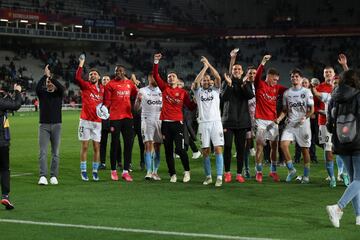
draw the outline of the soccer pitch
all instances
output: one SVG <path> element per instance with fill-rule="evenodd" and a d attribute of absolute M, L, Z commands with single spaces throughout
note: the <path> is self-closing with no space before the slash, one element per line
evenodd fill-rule
<path fill-rule="evenodd" d="M 157 182 L 144 180 L 145 173 L 139 170 L 139 154 L 136 139 L 133 154 L 134 182 L 128 183 L 123 181 L 113 182 L 110 178 L 110 170 L 100 171 L 100 182 L 84 182 L 80 180 L 79 159 L 80 144 L 77 138 L 77 131 L 79 112 L 63 112 L 62 139 L 61 143 L 59 185 L 38 186 L 38 113 L 18 113 L 10 118 L 11 134 L 10 160 L 12 173 L 11 184 L 11 199 L 15 206 L 15 210 L 11 211 L 0 210 L 0 231 L 3 239 L 148 239 L 360 239 L 360 228 L 355 225 L 355 218 L 351 205 L 347 206 L 339 229 L 333 228 L 325 211 L 326 205 L 335 203 L 345 189 L 341 183 L 334 189 L 330 189 L 324 179 L 326 175 L 323 161 L 312 165 L 310 177 L 311 183 L 303 186 L 297 182 L 285 183 L 286 168 L 277 168 L 282 181 L 276 184 L 265 176 L 262 184 L 256 183 L 254 177 L 241 185 L 235 181 L 220 188 L 202 185 L 203 177 L 202 160 L 190 160 L 192 178 L 189 183 L 169 183 L 164 155 L 162 151 L 160 174 L 162 181 Z M 180 161 L 176 159 L 177 176 L 182 179 L 182 167 Z M 298 174 L 302 172 L 302 165 L 296 164 Z M 91 153 L 88 158 L 88 172 L 92 157 Z M 264 167 L 264 176 L 268 175 L 268 167 Z M 236 162 L 232 161 L 232 170 L 236 169 Z M 322 151 L 318 150 L 318 155 L 321 160 Z M 215 166 L 212 158 L 213 174 Z"/>

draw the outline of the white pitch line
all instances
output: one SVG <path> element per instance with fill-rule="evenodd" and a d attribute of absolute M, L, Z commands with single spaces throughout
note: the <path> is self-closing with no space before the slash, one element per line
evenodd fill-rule
<path fill-rule="evenodd" d="M 23 224 L 32 225 L 51 226 L 55 227 L 74 228 L 86 229 L 99 230 L 116 231 L 117 232 L 144 233 L 158 235 L 168 235 L 186 237 L 210 238 L 219 239 L 223 239 L 246 240 L 274 240 L 276 239 L 268 238 L 242 237 L 238 236 L 212 234 L 200 233 L 175 232 L 169 231 L 161 231 L 141 229 L 114 227 L 99 226 L 89 225 L 66 224 L 60 223 L 42 222 L 28 221 L 24 220 L 6 219 L 0 219 L 0 222 L 7 223 Z"/>
<path fill-rule="evenodd" d="M 19 173 L 17 174 L 12 174 L 11 177 L 15 177 L 24 176 L 33 175 L 33 173 Z"/>

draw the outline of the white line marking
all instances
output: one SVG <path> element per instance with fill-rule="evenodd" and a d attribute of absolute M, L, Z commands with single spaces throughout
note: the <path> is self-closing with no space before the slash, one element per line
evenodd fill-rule
<path fill-rule="evenodd" d="M 19 173 L 17 174 L 12 174 L 11 177 L 15 177 L 24 176 L 33 175 L 33 173 Z"/>
<path fill-rule="evenodd" d="M 41 222 L 30 221 L 10 219 L 0 219 L 0 222 L 7 223 L 23 224 L 34 225 L 49 226 L 69 228 L 91 229 L 94 230 L 102 230 L 122 232 L 141 233 L 153 234 L 158 235 L 170 235 L 175 236 L 194 237 L 205 238 L 224 239 L 247 240 L 274 240 L 276 239 L 266 238 L 242 237 L 238 236 L 222 235 L 213 234 L 197 233 L 178 232 L 166 231 L 161 231 L 141 229 L 114 227 L 99 226 L 89 225 L 65 224 L 61 223 Z"/>

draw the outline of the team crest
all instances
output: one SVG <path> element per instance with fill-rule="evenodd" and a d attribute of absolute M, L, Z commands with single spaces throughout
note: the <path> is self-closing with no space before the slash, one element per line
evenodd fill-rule
<path fill-rule="evenodd" d="M 307 134 L 304 135 L 304 140 L 308 140 L 309 139 L 309 135 Z"/>
<path fill-rule="evenodd" d="M 301 94 L 301 98 L 305 98 L 305 94 Z"/>
<path fill-rule="evenodd" d="M 178 97 L 179 95 L 179 93 L 175 93 L 175 96 Z"/>

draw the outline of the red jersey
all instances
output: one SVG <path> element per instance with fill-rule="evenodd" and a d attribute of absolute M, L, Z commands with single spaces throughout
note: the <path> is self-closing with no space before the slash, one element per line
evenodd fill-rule
<path fill-rule="evenodd" d="M 97 116 L 96 111 L 96 106 L 101 103 L 103 102 L 104 89 L 102 85 L 100 84 L 94 84 L 88 81 L 85 81 L 82 77 L 83 68 L 82 67 L 78 67 L 76 74 L 75 79 L 79 85 L 81 90 L 82 102 L 82 108 L 80 118 L 84 120 L 96 122 L 101 122 L 101 119 Z"/>
<path fill-rule="evenodd" d="M 318 105 L 317 112 L 319 112 L 318 117 L 318 124 L 321 125 L 326 125 L 326 118 L 325 107 L 325 103 L 320 100 L 321 99 L 316 98 L 318 101 Z M 327 93 L 331 93 L 333 89 L 333 85 L 329 84 L 325 82 L 324 82 L 320 84 L 315 89 L 319 92 Z"/>
<path fill-rule="evenodd" d="M 177 87 L 173 88 L 168 85 L 167 83 L 162 80 L 158 72 L 158 64 L 153 64 L 153 75 L 157 84 L 162 92 L 162 96 L 163 104 L 160 116 L 160 120 L 183 121 L 183 105 L 185 104 L 190 110 L 194 110 L 196 108 L 196 104 L 190 100 L 189 94 L 183 89 Z"/>
<path fill-rule="evenodd" d="M 133 117 L 131 110 L 131 97 L 136 97 L 138 90 L 134 83 L 130 80 L 126 79 L 122 80 L 112 79 L 105 87 L 104 101 L 104 105 L 107 106 L 110 112 L 110 120 L 119 120 L 127 118 L 132 119 Z"/>
<path fill-rule="evenodd" d="M 278 96 L 286 92 L 287 88 L 283 86 L 278 84 L 271 86 L 261 79 L 261 77 L 264 67 L 261 63 L 257 70 L 254 83 L 256 95 L 256 100 L 255 117 L 256 119 L 269 120 L 274 121 L 277 117 L 277 113 L 276 109 Z"/>

